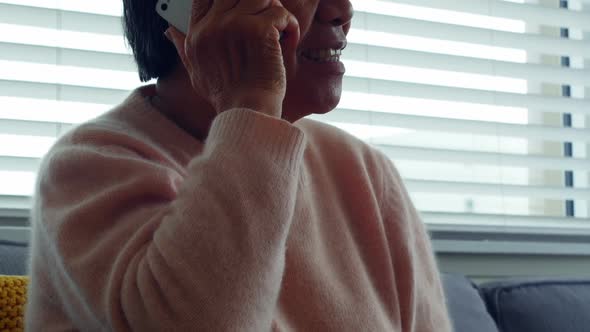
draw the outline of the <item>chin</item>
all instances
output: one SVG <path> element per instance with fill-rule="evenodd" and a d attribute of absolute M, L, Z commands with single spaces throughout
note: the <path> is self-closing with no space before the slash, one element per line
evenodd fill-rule
<path fill-rule="evenodd" d="M 283 118 L 291 122 L 292 123 L 311 114 L 325 114 L 330 112 L 334 110 L 337 106 L 341 97 L 337 96 L 339 97 L 332 99 L 329 103 L 325 99 L 320 102 L 309 100 L 303 101 L 301 99 L 294 103 L 289 103 L 286 99 L 283 105 Z"/>
<path fill-rule="evenodd" d="M 335 94 L 333 95 L 325 95 L 315 100 L 310 101 L 308 105 L 308 109 L 314 114 L 325 114 L 330 112 L 334 110 L 338 106 L 341 97 L 340 94 Z"/>
<path fill-rule="evenodd" d="M 330 112 L 334 110 L 337 106 L 337 104 L 331 107 L 325 107 L 323 108 L 319 107 L 312 113 L 315 114 L 325 114 Z"/>
<path fill-rule="evenodd" d="M 283 105 L 283 113 L 287 113 L 287 118 L 292 119 L 299 119 L 312 114 L 325 114 L 334 110 L 338 105 L 340 101 L 342 88 L 338 85 L 323 89 L 319 88 L 309 87 L 299 90 L 302 93 L 288 91 L 288 92 Z"/>

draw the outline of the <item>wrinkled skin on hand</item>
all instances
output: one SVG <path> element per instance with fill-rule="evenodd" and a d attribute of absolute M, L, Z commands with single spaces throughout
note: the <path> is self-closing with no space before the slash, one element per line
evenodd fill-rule
<path fill-rule="evenodd" d="M 299 26 L 296 18 L 277 0 L 216 0 L 205 5 L 203 1 L 194 1 L 190 25 L 186 37 L 173 27 L 167 31 L 167 35 L 173 42 L 189 75 L 193 87 L 196 93 L 206 98 L 218 113 L 236 107 L 246 107 L 275 116 L 281 116 L 287 85 L 287 77 L 284 59 L 295 62 L 296 50 L 299 39 Z M 285 36 L 282 40 L 281 33 Z"/>

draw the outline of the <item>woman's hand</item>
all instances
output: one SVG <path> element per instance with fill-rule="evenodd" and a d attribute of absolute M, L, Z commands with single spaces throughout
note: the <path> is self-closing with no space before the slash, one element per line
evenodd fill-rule
<path fill-rule="evenodd" d="M 282 104 L 286 91 L 286 77 L 285 60 L 294 62 L 300 33 L 297 19 L 283 7 L 279 0 L 194 0 L 189 30 L 186 37 L 175 28 L 168 29 L 166 35 L 174 44 L 189 75 L 193 87 L 198 95 L 207 99 L 218 113 L 236 107 L 245 107 L 277 117 L 282 116 Z M 281 39 L 281 31 L 285 35 Z"/>

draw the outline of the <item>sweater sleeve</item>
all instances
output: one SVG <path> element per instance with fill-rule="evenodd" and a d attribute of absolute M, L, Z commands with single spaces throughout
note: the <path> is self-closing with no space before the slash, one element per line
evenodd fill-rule
<path fill-rule="evenodd" d="M 380 153 L 382 168 L 382 188 L 381 203 L 386 232 L 390 241 L 390 249 L 396 276 L 396 285 L 400 307 L 400 315 L 403 331 L 420 332 L 452 332 L 451 324 L 447 309 L 445 295 L 430 239 L 426 228 L 413 204 L 400 176 L 390 159 Z"/>
<path fill-rule="evenodd" d="M 40 173 L 36 206 L 34 250 L 47 259 L 33 259 L 31 287 L 29 294 L 32 300 L 27 312 L 27 330 L 49 330 L 41 304 L 54 303 L 62 308 L 74 327 L 81 330 L 158 331 L 270 331 L 284 267 L 285 244 L 293 215 L 297 185 L 305 142 L 303 132 L 288 122 L 246 109 L 235 109 L 220 114 L 213 122 L 203 153 L 191 161 L 185 174 L 125 147 L 124 138 L 104 137 L 96 133 L 87 134 L 96 144 L 72 144 L 55 150 Z"/>

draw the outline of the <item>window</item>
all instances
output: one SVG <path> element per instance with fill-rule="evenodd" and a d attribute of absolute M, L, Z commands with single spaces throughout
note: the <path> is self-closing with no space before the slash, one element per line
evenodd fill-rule
<path fill-rule="evenodd" d="M 568 234 L 590 234 L 590 192 L 588 175 L 590 171 L 590 2 L 586 0 L 543 0 L 533 1 L 465 0 L 449 1 L 427 0 L 353 0 L 355 15 L 347 49 L 343 56 L 347 69 L 342 100 L 338 108 L 329 114 L 311 117 L 344 129 L 376 146 L 394 160 L 406 182 L 416 205 L 432 229 L 479 229 Z M 139 83 L 134 63 L 121 35 L 121 0 L 105 0 L 98 2 L 67 0 L 0 0 L 0 168 L 0 216 L 26 218 L 39 161 L 55 140 L 73 125 L 97 116 L 119 102 Z"/>

